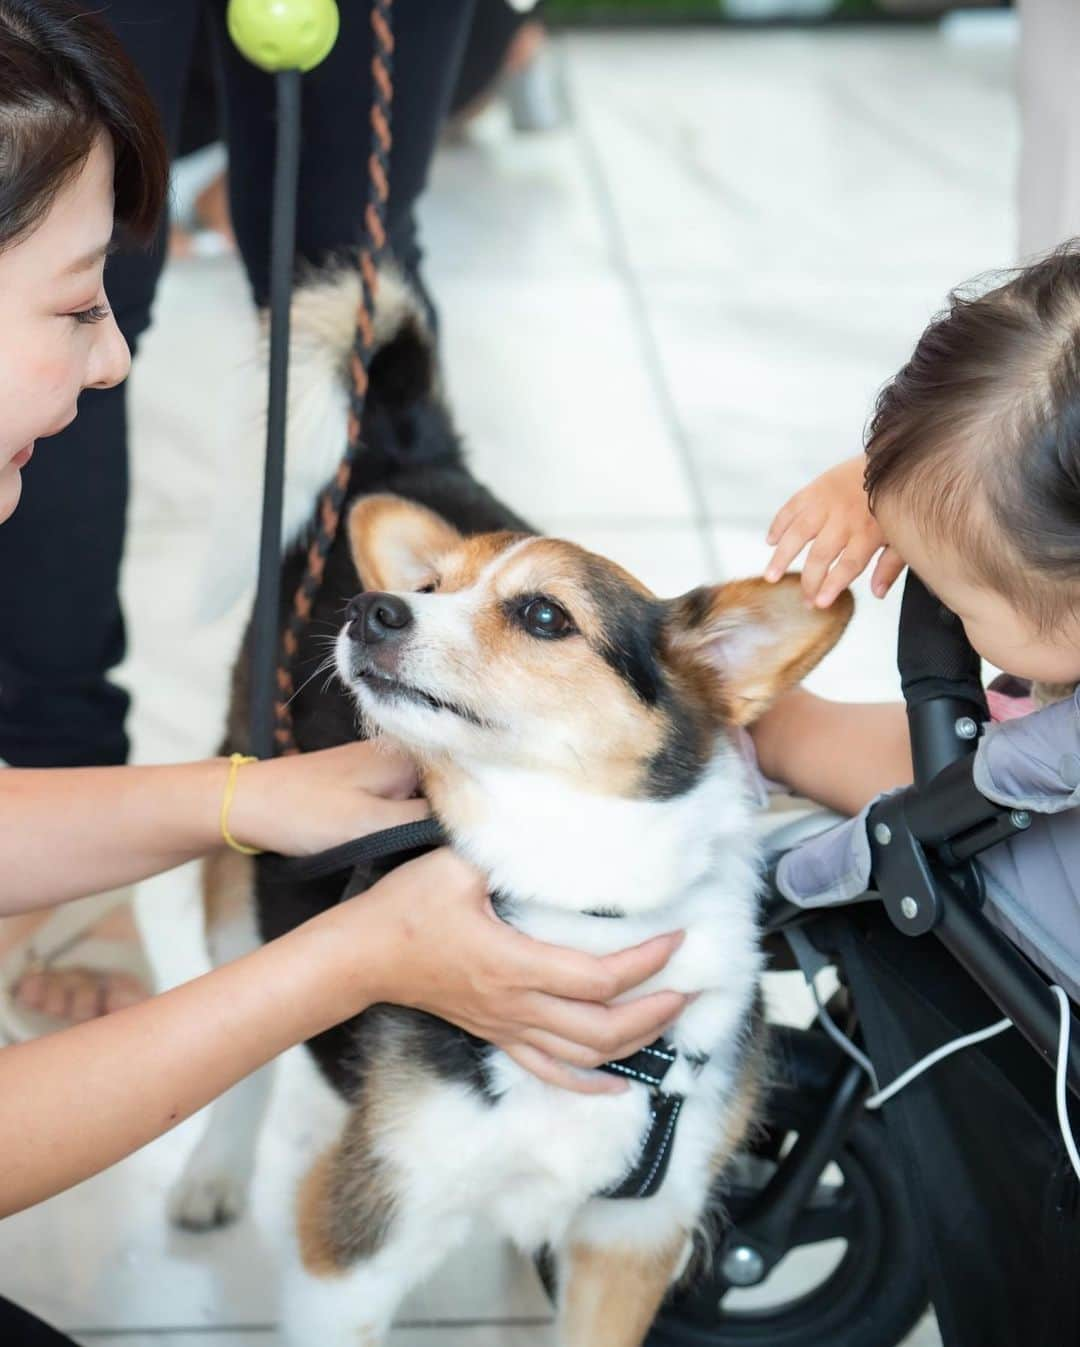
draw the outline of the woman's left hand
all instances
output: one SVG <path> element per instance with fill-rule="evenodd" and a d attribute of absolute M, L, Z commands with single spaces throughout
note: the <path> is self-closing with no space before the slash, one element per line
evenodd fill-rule
<path fill-rule="evenodd" d="M 247 764 L 240 768 L 229 818 L 231 836 L 245 845 L 293 856 L 311 855 L 373 832 L 426 817 L 431 812 L 425 799 L 416 797 L 418 782 L 415 764 L 387 741 L 378 739 L 310 753 Z"/>

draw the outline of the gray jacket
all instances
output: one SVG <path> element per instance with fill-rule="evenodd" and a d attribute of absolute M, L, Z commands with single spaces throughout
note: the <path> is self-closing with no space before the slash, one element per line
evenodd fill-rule
<path fill-rule="evenodd" d="M 986 879 L 988 913 L 1016 944 L 1075 999 L 1080 1000 L 1080 800 L 1080 689 L 1069 698 L 1023 717 L 988 727 L 975 755 L 974 780 L 986 797 L 1008 807 L 1027 810 L 1036 815 L 1029 830 L 981 854 L 979 860 Z M 864 893 L 870 877 L 871 859 L 865 824 L 868 808 L 785 855 L 777 870 L 777 885 L 789 900 L 805 908 L 851 902 Z"/>

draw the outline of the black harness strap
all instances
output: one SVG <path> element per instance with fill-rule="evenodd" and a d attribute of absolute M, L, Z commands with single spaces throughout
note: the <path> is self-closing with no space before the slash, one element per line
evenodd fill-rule
<path fill-rule="evenodd" d="M 684 1102 L 684 1096 L 664 1093 L 661 1088 L 664 1078 L 676 1059 L 676 1050 L 662 1037 L 630 1057 L 602 1065 L 600 1070 L 645 1084 L 649 1089 L 650 1122 L 638 1159 L 628 1174 L 617 1184 L 602 1191 L 598 1196 L 612 1199 L 645 1198 L 653 1196 L 659 1189 L 669 1166 L 677 1122 Z"/>
<path fill-rule="evenodd" d="M 261 871 L 274 883 L 311 881 L 352 870 L 359 866 L 399 854 L 430 849 L 446 844 L 448 838 L 438 820 L 432 817 L 382 830 L 308 857 L 287 857 L 274 854 L 266 854 L 260 861 Z"/>
<path fill-rule="evenodd" d="M 667 1171 L 684 1096 L 664 1093 L 661 1084 L 677 1058 L 676 1050 L 662 1037 L 629 1057 L 601 1065 L 600 1070 L 643 1084 L 649 1088 L 650 1123 L 638 1159 L 629 1173 L 617 1184 L 597 1195 L 614 1199 L 651 1197 L 659 1190 Z M 449 840 L 439 821 L 433 817 L 373 833 L 310 857 L 293 858 L 270 854 L 260 858 L 260 870 L 273 883 L 303 882 L 355 871 L 358 867 L 393 856 L 426 851 L 445 844 Z M 343 891 L 343 898 L 353 894 L 352 879 Z"/>

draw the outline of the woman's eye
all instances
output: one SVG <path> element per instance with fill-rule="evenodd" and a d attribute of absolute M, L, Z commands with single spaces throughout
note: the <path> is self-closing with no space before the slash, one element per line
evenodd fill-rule
<path fill-rule="evenodd" d="M 521 617 L 526 630 L 532 635 L 545 638 L 558 637 L 572 634 L 575 630 L 571 617 L 560 605 L 543 598 L 536 598 L 529 601 L 521 611 Z"/>
<path fill-rule="evenodd" d="M 108 305 L 95 305 L 87 309 L 68 315 L 80 324 L 91 324 L 101 322 L 109 316 L 111 311 Z"/>

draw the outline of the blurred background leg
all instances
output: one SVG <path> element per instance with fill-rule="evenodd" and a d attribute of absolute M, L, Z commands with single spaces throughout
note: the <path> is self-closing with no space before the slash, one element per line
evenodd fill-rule
<path fill-rule="evenodd" d="M 1072 0 L 1019 0 L 1021 33 L 1018 71 L 1022 137 L 1018 189 L 1019 231 L 1018 252 L 1022 261 L 1056 246 L 1080 232 L 1080 82 L 1077 78 L 1077 62 L 1080 57 L 1080 7 Z"/>

